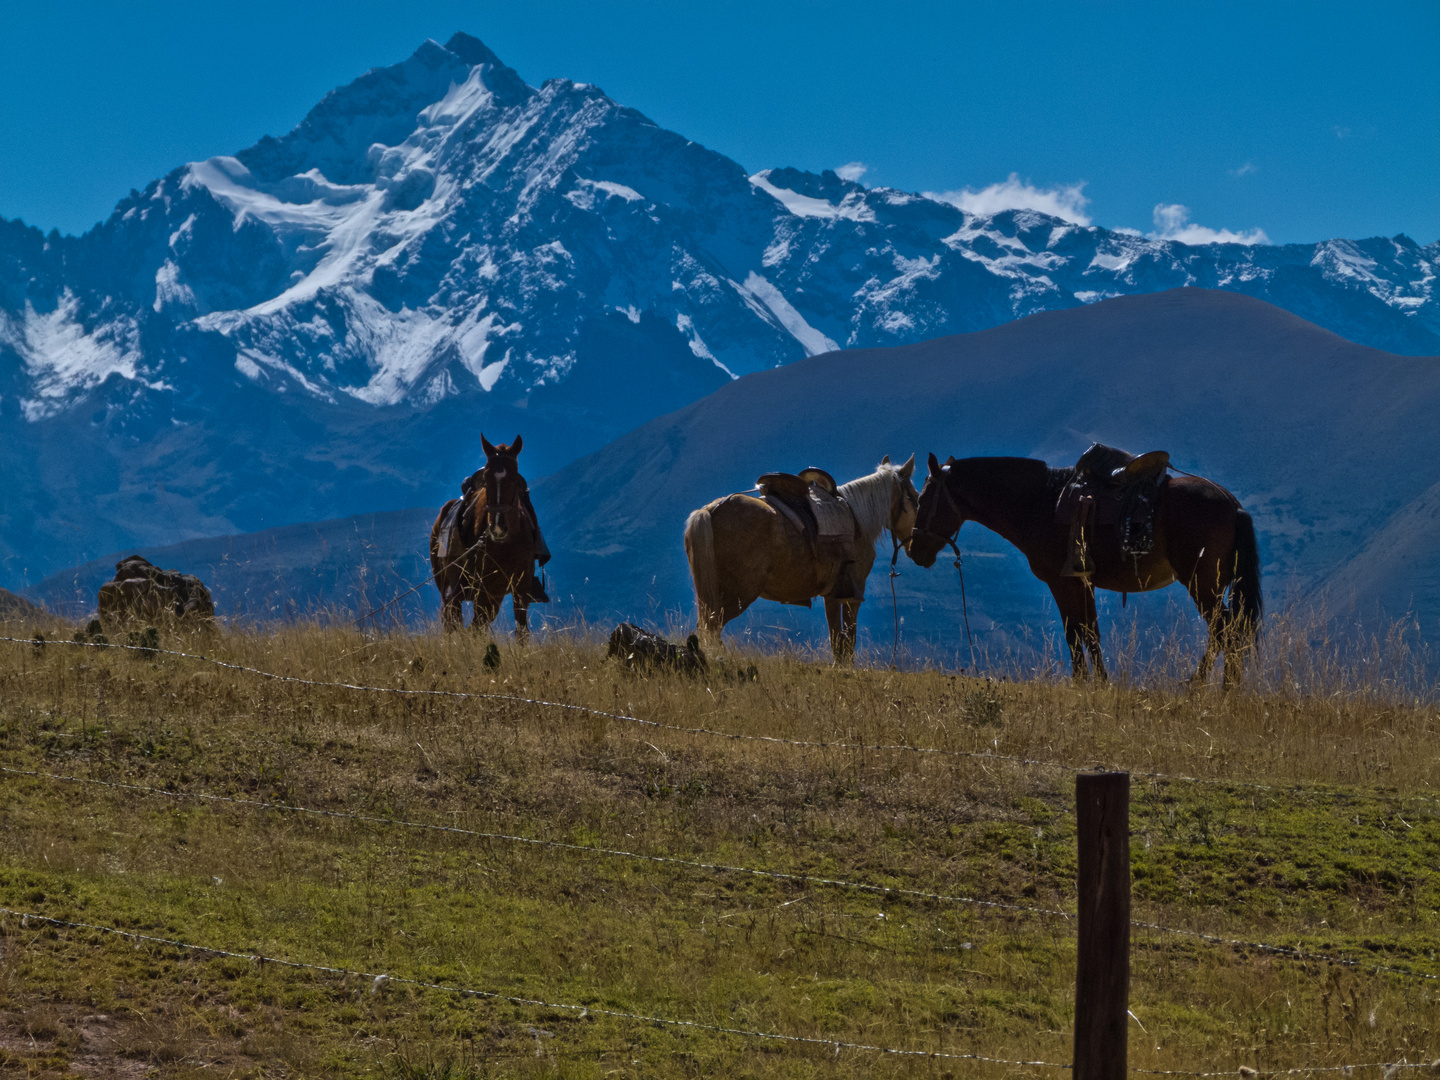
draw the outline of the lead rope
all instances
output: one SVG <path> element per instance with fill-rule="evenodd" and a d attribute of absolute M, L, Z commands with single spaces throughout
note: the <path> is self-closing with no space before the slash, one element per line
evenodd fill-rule
<path fill-rule="evenodd" d="M 892 647 L 892 659 L 890 665 L 891 670 L 897 669 L 899 619 L 898 612 L 898 600 L 896 594 L 895 580 L 900 574 L 897 568 L 898 556 L 900 549 L 900 543 L 892 532 L 893 551 L 889 577 L 892 594 L 892 608 L 894 616 L 894 643 Z"/>
<path fill-rule="evenodd" d="M 955 553 L 953 564 L 957 570 L 962 596 L 962 611 L 971 660 L 971 672 L 975 673 L 978 669 L 975 658 L 974 647 L 968 620 L 968 607 L 963 576 L 962 557 L 954 538 L 948 541 L 949 545 Z"/>

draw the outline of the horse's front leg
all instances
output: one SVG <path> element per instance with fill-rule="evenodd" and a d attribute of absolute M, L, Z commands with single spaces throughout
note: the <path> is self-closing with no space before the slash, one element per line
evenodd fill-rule
<path fill-rule="evenodd" d="M 842 640 L 843 655 L 842 662 L 847 665 L 853 665 L 857 636 L 858 614 L 859 602 L 846 602 L 841 603 L 842 613 Z"/>
<path fill-rule="evenodd" d="M 833 657 L 836 664 L 841 663 L 843 631 L 843 603 L 826 595 L 823 599 Z"/>
<path fill-rule="evenodd" d="M 494 620 L 498 614 L 504 594 L 493 595 L 483 587 L 476 587 L 472 599 L 473 607 L 472 630 L 477 630 L 488 627 Z"/>
<path fill-rule="evenodd" d="M 529 642 L 528 613 L 529 599 L 524 595 L 523 588 L 519 591 L 512 592 L 512 607 L 515 623 L 515 638 L 518 643 L 523 645 Z"/>
<path fill-rule="evenodd" d="M 848 665 L 853 663 L 856 628 L 856 605 L 827 596 L 824 598 L 825 610 L 835 665 Z"/>
<path fill-rule="evenodd" d="M 461 590 L 456 583 L 441 587 L 442 605 L 442 625 L 445 632 L 452 632 L 463 627 L 462 594 Z"/>

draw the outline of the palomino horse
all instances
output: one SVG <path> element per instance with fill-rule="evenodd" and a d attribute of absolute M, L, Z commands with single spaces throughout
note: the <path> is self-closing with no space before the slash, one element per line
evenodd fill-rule
<path fill-rule="evenodd" d="M 547 599 L 536 587 L 534 568 L 537 556 L 547 556 L 525 483 L 518 470 L 517 458 L 524 444 L 519 435 L 510 446 L 490 444 L 482 434 L 481 441 L 487 459 L 484 467 L 465 481 L 463 498 L 447 501 L 431 530 L 430 555 L 435 582 L 442 596 L 442 621 L 447 632 L 463 625 L 462 603 L 469 600 L 473 605 L 472 629 L 492 623 L 507 592 L 511 595 L 518 641 L 528 639 L 528 604 Z"/>
<path fill-rule="evenodd" d="M 932 566 L 940 549 L 954 543 L 962 524 L 971 519 L 1000 535 L 1026 555 L 1033 573 L 1049 587 L 1061 613 L 1075 679 L 1086 677 L 1085 650 L 1089 653 L 1098 680 L 1106 679 L 1098 631 L 1094 587 L 1123 592 L 1151 591 L 1182 581 L 1209 627 L 1208 642 L 1192 683 L 1204 683 L 1219 652 L 1225 652 L 1224 685 L 1228 688 L 1240 677 L 1246 652 L 1253 646 L 1262 610 L 1260 567 L 1252 518 L 1233 495 L 1210 480 L 1183 475 L 1168 478 L 1157 503 L 1153 547 L 1148 555 L 1133 557 L 1122 552 L 1117 530 L 1096 527 L 1088 550 L 1094 567 L 1089 580 L 1062 574 L 1070 544 L 1070 525 L 1056 522 L 1056 500 L 1075 475 L 1075 468 L 1056 469 L 1039 460 L 1009 457 L 950 458 L 943 466 L 932 452 L 907 553 L 920 567 Z M 1223 601 L 1227 586 L 1230 591 L 1228 609 Z"/>
<path fill-rule="evenodd" d="M 759 497 L 734 493 L 691 513 L 685 527 L 684 540 L 698 605 L 698 633 L 709 645 L 718 646 L 724 625 L 737 617 L 758 598 L 806 606 L 817 596 L 823 596 L 835 663 L 849 663 L 854 657 L 858 608 L 863 599 L 863 584 L 875 561 L 875 542 L 887 527 L 900 543 L 910 535 L 919 498 L 910 480 L 914 466 L 914 455 L 902 467 L 891 464 L 887 456 L 875 472 L 838 487 L 838 495 L 846 501 L 857 525 L 853 574 L 856 595 L 842 600 L 830 595 L 842 567 L 839 559 L 819 557 L 803 529 Z"/>

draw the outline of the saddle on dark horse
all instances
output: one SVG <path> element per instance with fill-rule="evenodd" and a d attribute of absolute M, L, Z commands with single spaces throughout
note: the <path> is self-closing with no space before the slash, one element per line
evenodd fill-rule
<path fill-rule="evenodd" d="M 835 581 L 823 595 L 838 600 L 863 599 L 864 580 L 855 572 L 854 562 L 860 535 L 858 524 L 850 508 L 838 491 L 838 486 L 828 471 L 810 466 L 797 474 L 778 472 L 765 473 L 756 481 L 763 500 L 798 527 L 805 535 L 818 561 L 835 561 L 838 565 Z"/>
<path fill-rule="evenodd" d="M 1168 479 L 1169 453 L 1157 450 L 1140 455 L 1095 442 L 1078 459 L 1072 479 L 1062 490 L 1056 502 L 1055 521 L 1069 526 L 1069 540 L 1062 575 L 1085 578 L 1095 571 L 1090 552 L 1096 528 L 1105 527 L 1115 530 L 1122 553 L 1133 560 L 1148 555 L 1154 546 L 1155 512 Z"/>

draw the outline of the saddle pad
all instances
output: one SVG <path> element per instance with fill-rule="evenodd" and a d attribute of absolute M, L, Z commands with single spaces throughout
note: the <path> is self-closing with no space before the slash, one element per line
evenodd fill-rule
<path fill-rule="evenodd" d="M 797 527 L 802 534 L 808 535 L 809 531 L 806 523 L 794 509 L 787 502 L 775 495 L 767 493 L 762 496 L 762 500 Z"/>
<path fill-rule="evenodd" d="M 851 542 L 855 536 L 855 523 L 853 515 L 848 506 L 840 499 L 812 484 L 807 491 L 808 504 L 815 518 L 817 529 L 817 540 L 821 542 L 832 541 Z"/>
<path fill-rule="evenodd" d="M 455 500 L 444 516 L 437 540 L 437 553 L 440 558 L 447 558 L 450 553 L 452 538 L 458 538 L 458 519 L 464 500 Z"/>

